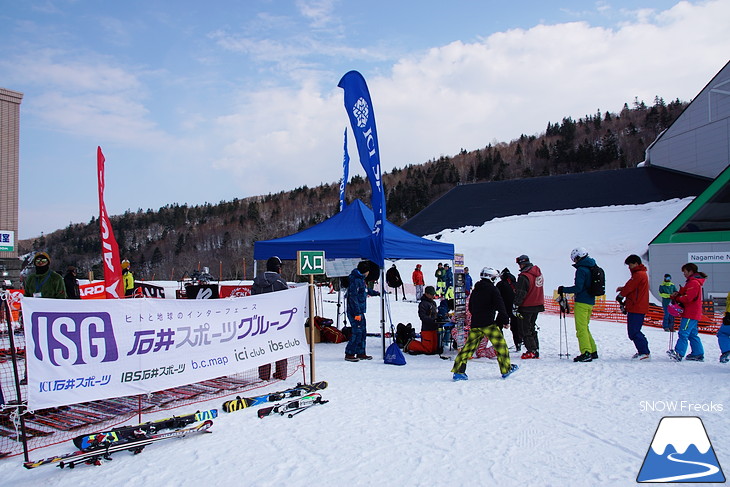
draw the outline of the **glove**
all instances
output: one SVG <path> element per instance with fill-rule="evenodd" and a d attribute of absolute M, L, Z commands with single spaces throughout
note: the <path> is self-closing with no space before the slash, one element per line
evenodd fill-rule
<path fill-rule="evenodd" d="M 362 320 L 362 315 L 355 315 L 354 318 L 354 320 L 359 322 L 360 321 Z"/>
<path fill-rule="evenodd" d="M 557 290 L 557 291 L 559 295 L 563 295 L 564 293 L 564 286 L 559 286 Z"/>
<path fill-rule="evenodd" d="M 513 315 L 519 319 L 522 319 L 522 316 L 520 312 L 519 311 L 519 306 L 515 305 L 513 307 Z"/>

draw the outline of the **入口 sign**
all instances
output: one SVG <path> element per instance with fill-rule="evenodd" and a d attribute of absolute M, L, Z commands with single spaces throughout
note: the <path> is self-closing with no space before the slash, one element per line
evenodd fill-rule
<path fill-rule="evenodd" d="M 297 273 L 300 275 L 321 275 L 325 274 L 325 251 L 297 251 Z"/>

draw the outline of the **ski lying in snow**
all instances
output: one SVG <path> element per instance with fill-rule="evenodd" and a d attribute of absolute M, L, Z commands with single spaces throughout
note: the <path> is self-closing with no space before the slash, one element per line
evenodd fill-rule
<path fill-rule="evenodd" d="M 128 450 L 135 454 L 139 453 L 148 445 L 154 442 L 174 438 L 181 438 L 191 434 L 206 433 L 213 423 L 210 419 L 191 428 L 183 428 L 163 433 L 148 435 L 144 435 L 136 439 L 125 441 L 108 443 L 104 445 L 100 443 L 98 448 L 86 451 L 81 450 L 47 458 L 43 460 L 24 462 L 23 467 L 30 469 L 49 464 L 56 464 L 61 468 L 74 468 L 77 464 L 82 463 L 100 465 L 102 460 L 110 460 L 112 454 L 119 451 Z"/>
<path fill-rule="evenodd" d="M 268 402 L 275 402 L 283 399 L 303 396 L 321 390 L 325 389 L 328 385 L 326 381 L 322 381 L 311 384 L 299 384 L 295 387 L 282 391 L 250 397 L 243 398 L 239 396 L 232 400 L 224 402 L 222 406 L 223 411 L 227 412 L 231 412 L 264 404 Z"/>
<path fill-rule="evenodd" d="M 217 409 L 202 411 L 198 411 L 194 413 L 178 416 L 174 416 L 167 418 L 134 425 L 119 426 L 107 431 L 100 432 L 77 436 L 73 440 L 74 445 L 81 450 L 88 450 L 93 449 L 99 444 L 106 444 L 126 441 L 138 438 L 140 434 L 150 435 L 165 430 L 170 430 L 182 428 L 194 423 L 215 419 L 218 413 Z"/>
<path fill-rule="evenodd" d="M 319 393 L 313 393 L 304 396 L 298 399 L 292 400 L 281 404 L 277 404 L 273 406 L 261 408 L 258 411 L 258 417 L 263 418 L 277 413 L 283 416 L 285 414 L 290 418 L 299 413 L 313 406 L 320 404 L 325 404 L 330 401 L 323 400 Z"/>

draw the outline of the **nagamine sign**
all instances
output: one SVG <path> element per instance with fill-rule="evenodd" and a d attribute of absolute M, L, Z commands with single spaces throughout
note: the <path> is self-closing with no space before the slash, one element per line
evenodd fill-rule
<path fill-rule="evenodd" d="M 697 263 L 730 263 L 730 252 L 719 251 L 721 252 L 688 252 L 688 262 Z"/>
<path fill-rule="evenodd" d="M 57 300 L 37 298 L 21 298 L 27 336 L 28 399 L 29 408 L 34 410 L 113 397 L 144 394 L 240 372 L 292 356 L 308 353 L 304 330 L 307 287 L 302 286 L 279 292 L 246 297 L 211 300 L 125 299 Z"/>

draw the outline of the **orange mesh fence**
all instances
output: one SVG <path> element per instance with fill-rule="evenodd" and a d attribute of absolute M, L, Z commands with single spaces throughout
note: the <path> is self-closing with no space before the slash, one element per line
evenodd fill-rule
<path fill-rule="evenodd" d="M 624 323 L 626 322 L 626 317 L 621 311 L 619 304 L 615 301 L 605 299 L 605 296 L 596 297 L 596 303 L 593 309 L 591 318 L 595 320 L 610 321 Z M 715 313 L 713 310 L 713 305 L 711 301 L 705 301 L 703 307 L 703 317 L 698 323 L 698 332 L 706 334 L 716 334 L 722 322 L 723 313 Z M 664 314 L 662 307 L 650 304 L 649 311 L 645 316 L 644 325 L 661 328 Z M 559 313 L 559 306 L 554 297 L 545 296 L 545 306 L 546 312 L 557 314 Z M 573 296 L 568 296 L 571 311 L 574 305 Z M 675 318 L 675 326 L 680 321 Z"/>

